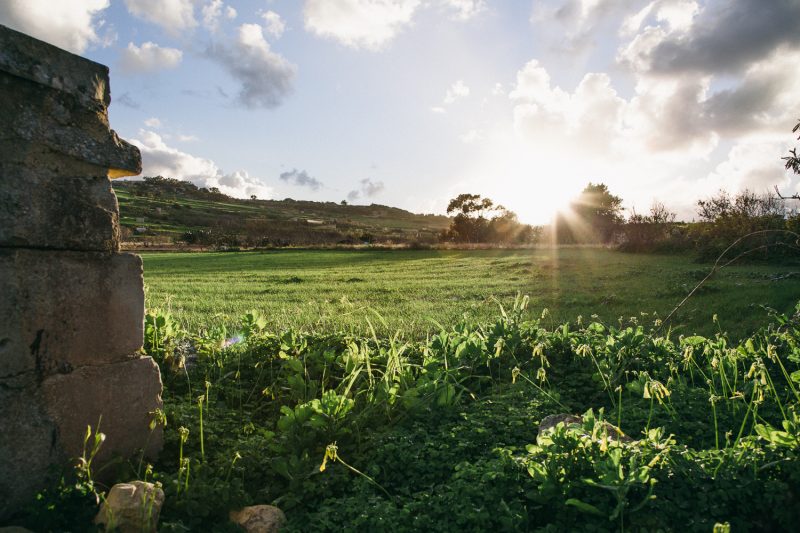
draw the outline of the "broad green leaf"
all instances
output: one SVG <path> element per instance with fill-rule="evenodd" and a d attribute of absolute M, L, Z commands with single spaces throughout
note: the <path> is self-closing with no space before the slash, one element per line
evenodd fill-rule
<path fill-rule="evenodd" d="M 580 511 L 584 513 L 591 514 L 597 516 L 604 516 L 606 515 L 595 506 L 574 498 L 571 498 L 566 500 L 565 504 L 574 507 Z"/>
<path fill-rule="evenodd" d="M 707 339 L 705 337 L 697 335 L 686 337 L 683 340 L 683 344 L 687 344 L 691 346 L 697 346 L 704 343 Z"/>

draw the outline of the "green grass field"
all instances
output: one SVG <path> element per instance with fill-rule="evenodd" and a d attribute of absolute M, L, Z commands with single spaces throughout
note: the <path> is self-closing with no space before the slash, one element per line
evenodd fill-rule
<path fill-rule="evenodd" d="M 421 338 L 441 325 L 450 326 L 465 313 L 480 319 L 496 316 L 499 302 L 510 306 L 517 292 L 531 296 L 530 315 L 537 316 L 547 307 L 555 323 L 595 314 L 608 324 L 637 315 L 639 320 L 653 320 L 652 316 L 642 317 L 640 312 L 665 316 L 707 274 L 711 265 L 694 263 L 691 257 L 626 254 L 597 248 L 561 248 L 557 249 L 458 251 L 344 251 L 298 250 L 193 254 L 183 253 L 143 253 L 148 308 L 168 308 L 191 332 L 216 323 L 230 324 L 252 308 L 266 316 L 270 330 L 293 328 L 321 331 L 343 330 L 366 333 L 368 318 L 381 335 L 400 330 L 406 335 Z M 722 329 L 739 338 L 764 323 L 767 305 L 785 313 L 800 300 L 800 279 L 786 276 L 793 266 L 747 265 L 725 268 L 700 289 L 675 317 L 673 331 L 712 334 L 712 316 L 717 313 Z"/>

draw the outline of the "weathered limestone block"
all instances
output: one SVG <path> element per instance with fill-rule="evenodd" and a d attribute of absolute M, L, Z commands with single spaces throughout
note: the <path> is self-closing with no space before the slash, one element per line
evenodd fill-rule
<path fill-rule="evenodd" d="M 69 157 L 79 163 L 93 165 L 105 175 L 112 168 L 114 175 L 132 175 L 141 171 L 139 149 L 120 139 L 108 126 L 106 107 L 89 109 L 80 105 L 80 100 L 71 95 L 21 79 L 7 73 L 0 72 L 0 91 L 5 95 L 0 104 L 0 111 L 8 120 L 8 125 L 0 134 L 0 152 L 3 156 L 4 165 L 14 163 L 23 163 L 29 160 L 29 150 L 36 151 L 45 146 L 56 156 L 53 160 L 56 164 L 69 165 Z M 44 108 L 48 113 L 41 113 Z"/>
<path fill-rule="evenodd" d="M 124 361 L 138 356 L 137 351 L 142 347 L 144 299 L 141 258 L 132 254 L 107 254 L 80 252 L 61 252 L 8 248 L 0 248 L 0 290 L 3 300 L 0 310 L 0 379 L 27 374 L 31 380 L 40 381 L 49 375 L 68 372 L 82 366 Z"/>
<path fill-rule="evenodd" d="M 108 79 L 108 67 L 91 61 L 9 28 L 3 25 L 0 34 L 0 70 L 79 97 L 86 108 L 96 104 L 107 108 L 110 102 L 110 93 Z"/>
<path fill-rule="evenodd" d="M 141 170 L 141 158 L 137 148 L 122 140 L 108 126 L 107 107 L 110 102 L 108 68 L 2 26 L 0 30 L 0 92 L 4 96 L 0 101 L 0 112 L 8 124 L 0 134 L 0 140 L 14 139 L 12 143 L 0 142 L 0 159 L 8 163 L 25 157 L 29 143 L 47 147 L 55 153 L 67 155 L 79 161 L 100 167 L 110 178 L 138 174 Z"/>
<path fill-rule="evenodd" d="M 120 483 L 113 486 L 95 519 L 95 523 L 104 526 L 105 531 L 115 531 L 119 533 L 152 533 L 156 531 L 160 513 L 165 497 L 163 490 L 152 483 L 140 481 L 134 481 L 130 483 Z"/>
<path fill-rule="evenodd" d="M 17 380 L 7 380 L 0 383 L 0 510 L 0 517 L 7 515 L 14 511 L 43 485 L 44 481 L 52 481 L 50 467 L 64 459 L 57 447 L 57 432 L 56 427 L 35 399 L 37 392 L 33 385 L 15 387 Z"/>
<path fill-rule="evenodd" d="M 157 425 L 151 432 L 152 411 L 162 408 L 161 392 L 162 386 L 158 365 L 149 356 L 107 365 L 82 367 L 68 374 L 50 376 L 41 385 L 44 409 L 54 422 L 57 429 L 57 444 L 68 457 L 79 457 L 83 452 L 83 440 L 87 426 L 100 430 L 107 437 L 95 459 L 100 465 L 116 456 L 131 457 L 143 448 L 146 457 L 155 457 L 163 444 L 163 428 Z"/>
<path fill-rule="evenodd" d="M 31 165 L 8 170 L 4 166 L 0 171 L 0 246 L 113 252 L 119 250 L 118 204 L 108 179 L 105 175 L 86 177 L 67 177 L 36 170 Z"/>

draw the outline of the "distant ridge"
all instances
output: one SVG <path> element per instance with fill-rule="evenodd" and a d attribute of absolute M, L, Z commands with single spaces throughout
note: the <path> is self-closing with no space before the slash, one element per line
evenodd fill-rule
<path fill-rule="evenodd" d="M 438 234 L 449 226 L 450 220 L 447 216 L 415 214 L 399 208 L 376 204 L 366 206 L 288 199 L 280 200 L 240 199 L 228 196 L 215 189 L 200 188 L 189 182 L 170 178 L 148 177 L 142 181 L 118 180 L 111 182 L 119 200 L 123 241 L 147 245 L 169 245 L 177 243 L 192 246 L 244 247 L 285 246 L 297 245 L 412 244 L 428 245 L 438 243 Z"/>

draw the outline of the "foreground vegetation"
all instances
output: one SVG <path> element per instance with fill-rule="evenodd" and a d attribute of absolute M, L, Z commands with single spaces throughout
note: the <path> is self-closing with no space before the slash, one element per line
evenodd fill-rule
<path fill-rule="evenodd" d="M 211 327 L 199 335 L 187 335 L 167 313 L 150 311 L 146 324 L 146 350 L 159 361 L 163 373 L 166 447 L 153 467 L 134 460 L 121 478 L 143 477 L 160 482 L 168 496 L 162 512 L 161 531 L 232 531 L 227 511 L 251 503 L 274 503 L 286 511 L 290 531 L 566 531 L 681 530 L 791 531 L 800 519 L 800 316 L 774 314 L 759 332 L 737 344 L 723 336 L 678 336 L 647 315 L 619 324 L 590 319 L 551 327 L 546 312 L 534 319 L 526 318 L 527 298 L 519 298 L 507 309 L 499 308 L 493 321 L 463 320 L 423 341 L 402 341 L 399 335 L 363 337 L 345 333 L 268 333 L 262 316 L 250 312 L 228 328 Z M 18 521 L 39 530 L 79 530 L 95 512 L 94 487 L 83 482 L 44 493 Z M 540 433 L 539 421 L 555 413 L 584 414 Z"/>
<path fill-rule="evenodd" d="M 421 340 L 441 326 L 449 327 L 458 322 L 464 313 L 477 320 L 491 320 L 497 311 L 493 297 L 509 302 L 518 292 L 531 295 L 532 309 L 524 316 L 531 319 L 545 306 L 551 311 L 550 325 L 596 314 L 606 323 L 616 324 L 619 318 L 643 311 L 665 317 L 710 270 L 711 264 L 694 262 L 691 256 L 626 254 L 598 248 L 557 248 L 526 250 L 447 251 L 440 250 L 364 251 L 286 250 L 265 252 L 143 254 L 148 308 L 169 309 L 184 329 L 197 333 L 201 329 L 225 324 L 252 309 L 259 311 L 272 331 L 286 330 L 344 331 L 357 335 L 370 334 L 365 318 L 370 317 L 380 336 L 389 336 L 398 331 Z M 800 294 L 800 279 L 791 265 L 748 264 L 727 266 L 706 283 L 672 319 L 673 332 L 712 334 L 719 328 L 710 321 L 715 311 L 721 312 L 721 328 L 737 339 L 754 331 L 768 317 L 762 305 L 789 312 Z M 376 312 L 382 316 L 387 326 L 374 317 Z"/>

